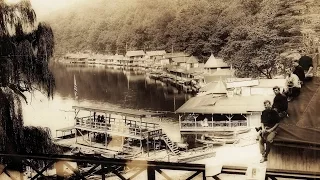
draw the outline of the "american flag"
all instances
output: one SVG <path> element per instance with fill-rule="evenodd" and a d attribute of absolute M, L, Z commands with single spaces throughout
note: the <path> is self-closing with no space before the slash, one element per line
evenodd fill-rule
<path fill-rule="evenodd" d="M 75 74 L 74 76 L 74 91 L 75 99 L 78 99 L 78 92 L 77 87 Z"/>

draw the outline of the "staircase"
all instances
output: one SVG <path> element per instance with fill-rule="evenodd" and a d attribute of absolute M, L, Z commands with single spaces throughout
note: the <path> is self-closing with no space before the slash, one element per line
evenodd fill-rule
<path fill-rule="evenodd" d="M 162 138 L 171 151 L 174 155 L 179 155 L 181 154 L 178 148 L 169 138 L 166 134 L 162 134 Z"/>

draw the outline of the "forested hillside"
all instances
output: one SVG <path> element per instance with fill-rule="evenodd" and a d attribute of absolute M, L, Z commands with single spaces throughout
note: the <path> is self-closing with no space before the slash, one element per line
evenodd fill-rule
<path fill-rule="evenodd" d="M 212 53 L 221 57 L 238 69 L 237 75 L 252 75 L 263 74 L 270 78 L 275 70 L 276 65 L 285 60 L 279 55 L 289 50 L 300 50 L 309 54 L 314 54 L 316 38 L 319 25 L 319 2 L 314 0 L 194 0 L 92 0 L 84 2 L 87 4 L 79 4 L 63 12 L 58 12 L 47 19 L 55 32 L 57 54 L 87 50 L 104 53 L 116 53 L 123 54 L 126 49 L 131 50 L 143 49 L 148 50 L 164 49 L 168 52 L 175 51 L 184 51 L 192 54 L 204 60 Z"/>

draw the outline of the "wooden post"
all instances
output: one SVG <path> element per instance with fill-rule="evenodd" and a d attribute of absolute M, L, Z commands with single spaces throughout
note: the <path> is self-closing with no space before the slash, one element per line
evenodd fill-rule
<path fill-rule="evenodd" d="M 108 135 L 107 137 L 107 133 L 105 133 L 105 146 L 106 148 L 108 143 L 107 139 Z"/>
<path fill-rule="evenodd" d="M 75 127 L 75 141 L 77 144 L 77 129 Z"/>
<path fill-rule="evenodd" d="M 147 137 L 147 154 L 149 158 L 149 134 Z"/>
<path fill-rule="evenodd" d="M 142 126 L 142 119 L 140 116 L 140 128 L 139 126 L 140 132 L 140 147 L 143 155 L 143 151 L 142 140 L 142 128 L 141 130 Z"/>
<path fill-rule="evenodd" d="M 211 117 L 212 123 L 212 129 L 214 127 L 213 123 L 214 124 L 213 112 L 212 114 L 212 119 Z"/>
<path fill-rule="evenodd" d="M 156 149 L 155 138 L 153 138 L 153 142 L 154 154 L 156 154 Z"/>
<path fill-rule="evenodd" d="M 148 180 L 152 180 L 156 179 L 155 176 L 155 169 L 153 167 L 149 166 L 147 168 L 147 172 Z"/>
<path fill-rule="evenodd" d="M 181 123 L 181 119 L 182 115 L 179 114 L 179 126 L 181 130 L 182 124 Z"/>

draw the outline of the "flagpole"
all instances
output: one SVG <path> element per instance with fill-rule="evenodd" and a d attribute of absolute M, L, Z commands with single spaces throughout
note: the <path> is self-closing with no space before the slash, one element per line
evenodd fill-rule
<path fill-rule="evenodd" d="M 74 75 L 74 93 L 75 99 L 79 104 L 78 94 L 78 90 L 76 80 L 75 73 Z"/>

